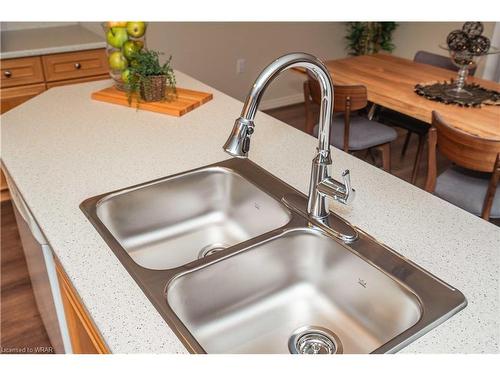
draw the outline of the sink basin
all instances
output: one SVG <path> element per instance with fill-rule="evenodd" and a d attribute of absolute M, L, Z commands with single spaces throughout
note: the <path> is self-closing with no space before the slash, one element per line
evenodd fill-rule
<path fill-rule="evenodd" d="M 82 202 L 81 209 L 180 340 L 191 353 L 387 353 L 398 351 L 464 308 L 467 303 L 462 293 L 370 236 L 332 213 L 328 220 L 332 228 L 310 220 L 306 213 L 307 197 L 247 159 L 230 159 L 191 171 L 92 197 Z M 349 234 L 350 241 L 343 237 L 338 234 Z"/>
<path fill-rule="evenodd" d="M 220 262 L 213 263 L 199 270 L 181 275 L 172 281 L 167 292 L 168 304 L 204 349 L 210 353 L 289 353 L 289 340 L 296 331 L 312 325 L 334 333 L 345 353 L 369 353 L 416 324 L 422 313 L 421 303 L 413 292 L 335 241 L 315 230 L 302 229 L 290 231 L 276 238 L 255 246 L 240 254 Z"/>
<path fill-rule="evenodd" d="M 290 219 L 290 212 L 277 201 L 240 175 L 226 168 L 212 167 L 166 179 L 104 197 L 97 204 L 96 213 L 101 222 L 137 264 L 150 269 L 168 269 L 176 267 L 257 236 L 286 224 Z"/>

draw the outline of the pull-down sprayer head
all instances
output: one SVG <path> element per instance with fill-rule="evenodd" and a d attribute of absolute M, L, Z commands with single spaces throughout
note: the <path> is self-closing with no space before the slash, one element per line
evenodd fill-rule
<path fill-rule="evenodd" d="M 254 118 L 261 99 L 267 87 L 281 72 L 294 67 L 299 67 L 304 68 L 311 72 L 320 83 L 321 91 L 321 103 L 319 127 L 319 142 L 318 151 L 320 156 L 321 162 L 330 164 L 329 149 L 330 124 L 332 115 L 333 93 L 333 85 L 329 73 L 327 69 L 320 60 L 313 56 L 305 53 L 292 53 L 283 56 L 275 60 L 263 70 L 253 85 L 242 110 L 240 117 L 236 120 L 230 136 L 222 148 L 233 157 L 246 158 L 250 147 L 250 138 L 254 130 Z"/>

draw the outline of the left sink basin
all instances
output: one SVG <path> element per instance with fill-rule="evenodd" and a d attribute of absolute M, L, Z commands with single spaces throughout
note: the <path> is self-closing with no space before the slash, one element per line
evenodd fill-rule
<path fill-rule="evenodd" d="M 95 214 L 107 231 L 129 255 L 135 263 L 145 268 L 157 270 L 172 269 L 283 226 L 289 222 L 291 214 L 283 205 L 242 176 L 231 169 L 220 167 L 208 167 L 103 195 L 95 204 Z"/>

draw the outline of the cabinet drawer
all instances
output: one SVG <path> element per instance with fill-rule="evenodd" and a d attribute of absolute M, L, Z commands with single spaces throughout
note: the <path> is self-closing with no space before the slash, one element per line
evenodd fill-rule
<path fill-rule="evenodd" d="M 44 80 L 42 65 L 40 57 L 35 57 L 8 59 L 4 59 L 0 61 L 1 68 L 0 87 L 4 88 L 22 85 L 25 85 L 43 82 Z"/>
<path fill-rule="evenodd" d="M 57 54 L 42 56 L 43 66 L 47 82 L 65 80 L 92 76 L 101 75 L 108 73 L 108 67 L 105 49 L 99 49 L 95 50 L 91 50 Z"/>
<path fill-rule="evenodd" d="M 1 102 L 0 107 L 0 113 L 4 113 L 9 110 L 19 105 L 44 91 L 45 91 L 46 87 L 45 83 L 41 83 L 33 85 L 13 87 L 9 88 L 2 88 L 0 91 Z"/>

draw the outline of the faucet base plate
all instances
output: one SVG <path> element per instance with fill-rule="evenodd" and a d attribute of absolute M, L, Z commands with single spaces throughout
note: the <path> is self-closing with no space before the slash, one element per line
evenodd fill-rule
<path fill-rule="evenodd" d="M 310 221 L 311 224 L 318 227 L 330 235 L 343 241 L 346 243 L 350 243 L 354 241 L 358 238 L 358 233 L 354 227 L 334 213 L 330 212 L 328 216 L 323 219 L 317 219 L 311 218 L 307 211 L 307 199 L 297 194 L 287 194 L 282 198 L 282 202 L 289 208 Z"/>

